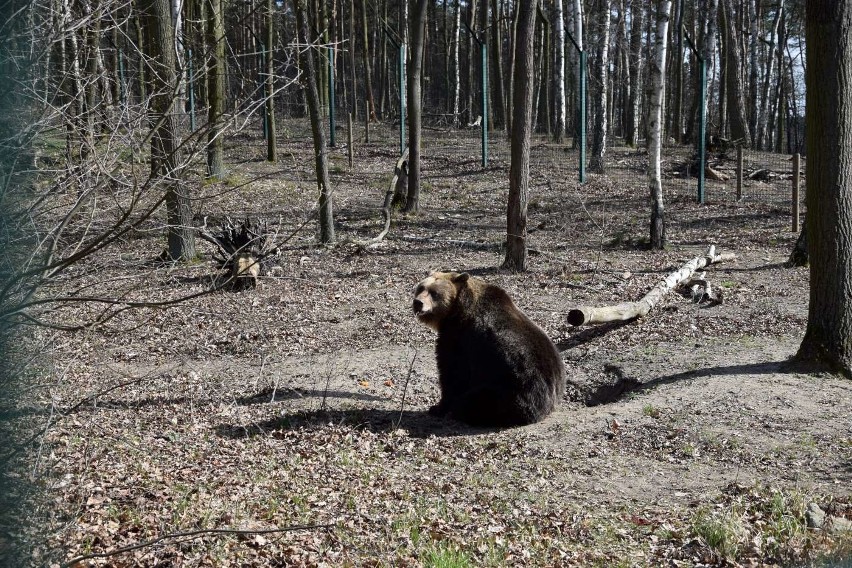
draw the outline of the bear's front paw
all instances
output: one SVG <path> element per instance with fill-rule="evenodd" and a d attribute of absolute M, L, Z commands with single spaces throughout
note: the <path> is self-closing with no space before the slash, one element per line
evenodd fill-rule
<path fill-rule="evenodd" d="M 428 413 L 433 416 L 445 416 L 448 412 L 448 408 L 443 403 L 439 403 L 434 405 L 429 408 Z"/>

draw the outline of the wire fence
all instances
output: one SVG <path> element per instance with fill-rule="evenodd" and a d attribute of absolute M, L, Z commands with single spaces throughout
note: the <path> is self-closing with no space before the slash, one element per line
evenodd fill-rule
<path fill-rule="evenodd" d="M 726 148 L 712 147 L 708 149 L 704 185 L 704 202 L 758 202 L 789 208 L 793 205 L 794 156 L 731 146 Z M 425 183 L 440 184 L 441 164 L 472 176 L 505 171 L 507 185 L 510 163 L 510 144 L 505 131 L 488 131 L 487 166 L 483 168 L 481 132 L 479 126 L 455 127 L 433 120 L 422 128 L 422 156 L 437 163 L 421 172 Z M 334 183 L 355 182 L 365 184 L 380 193 L 385 191 L 400 151 L 399 122 L 370 123 L 369 128 L 362 122 L 352 123 L 352 138 L 355 148 L 363 150 L 358 166 L 350 171 L 348 167 L 348 124 L 345 117 L 337 119 L 336 147 L 330 149 L 331 174 Z M 555 143 L 551 135 L 536 132 L 531 139 L 531 171 L 533 188 L 538 183 L 549 183 L 555 188 L 568 187 L 579 188 L 579 147 L 570 136 L 562 143 Z M 631 192 L 638 196 L 646 195 L 648 154 L 644 148 L 629 148 L 617 139 L 606 151 L 602 173 L 586 169 L 586 181 L 603 180 L 618 186 L 621 192 Z M 698 163 L 694 147 L 669 143 L 662 150 L 661 166 L 664 195 L 670 199 L 698 201 Z M 311 141 L 310 124 L 304 119 L 287 119 L 282 127 L 286 139 Z M 292 172 L 293 180 L 315 180 L 312 164 L 300 164 Z M 800 201 L 804 200 L 805 160 L 802 156 L 800 170 Z M 740 151 L 743 165 L 737 167 Z M 590 162 L 591 152 L 587 150 L 586 161 Z"/>

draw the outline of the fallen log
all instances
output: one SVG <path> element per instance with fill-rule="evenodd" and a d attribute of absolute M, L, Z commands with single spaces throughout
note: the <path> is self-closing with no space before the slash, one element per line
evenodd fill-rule
<path fill-rule="evenodd" d="M 711 264 L 733 260 L 737 257 L 732 253 L 715 254 L 715 246 L 711 245 L 705 255 L 694 258 L 670 274 L 650 291 L 639 301 L 601 307 L 580 307 L 569 310 L 567 318 L 568 323 L 575 326 L 627 320 L 645 316 L 665 295 L 677 286 L 691 278 L 694 272 Z"/>
<path fill-rule="evenodd" d="M 705 177 L 717 181 L 726 181 L 730 179 L 730 177 L 720 171 L 714 169 L 709 165 L 705 165 Z"/>

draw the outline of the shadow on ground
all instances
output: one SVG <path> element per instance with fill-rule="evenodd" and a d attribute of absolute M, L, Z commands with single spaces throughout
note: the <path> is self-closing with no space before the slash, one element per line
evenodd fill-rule
<path fill-rule="evenodd" d="M 224 438 L 235 439 L 251 438 L 257 436 L 275 436 L 276 432 L 295 430 L 307 430 L 324 428 L 331 424 L 343 425 L 378 433 L 401 429 L 407 432 L 409 436 L 420 438 L 432 436 L 443 437 L 468 436 L 498 431 L 495 429 L 470 427 L 454 420 L 434 417 L 423 411 L 366 409 L 295 411 L 262 421 L 245 424 L 219 424 L 216 428 L 216 434 Z"/>

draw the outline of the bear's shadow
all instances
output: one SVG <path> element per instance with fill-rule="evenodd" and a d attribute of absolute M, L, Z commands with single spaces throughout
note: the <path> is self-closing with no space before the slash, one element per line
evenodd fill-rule
<path fill-rule="evenodd" d="M 316 430 L 326 427 L 330 424 L 346 425 L 356 430 L 364 430 L 376 433 L 386 433 L 401 429 L 407 432 L 410 437 L 423 438 L 431 436 L 441 437 L 472 436 L 486 434 L 504 429 L 475 427 L 447 418 L 435 417 L 424 411 L 408 410 L 393 410 L 362 408 L 345 410 L 329 409 L 290 412 L 265 420 L 242 424 L 220 424 L 216 426 L 216 434 L 224 438 L 243 439 L 258 436 L 274 436 L 276 432 L 296 430 Z"/>

